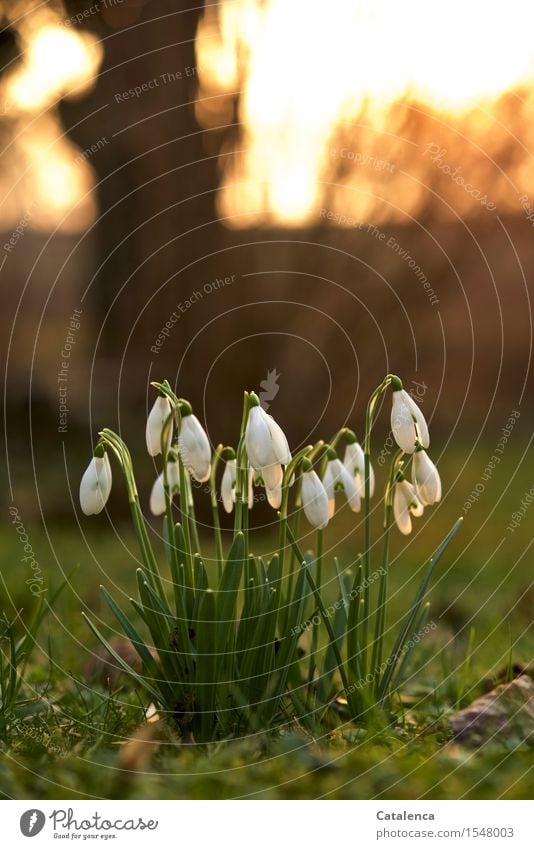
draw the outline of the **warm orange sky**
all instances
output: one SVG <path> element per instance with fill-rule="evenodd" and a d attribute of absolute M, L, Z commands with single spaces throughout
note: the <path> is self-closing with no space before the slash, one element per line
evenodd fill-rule
<path fill-rule="evenodd" d="M 534 103 L 530 103 L 534 64 L 534 3 L 530 0 L 512 0 L 505 8 L 495 0 L 452 0 L 441 10 L 421 0 L 359 0 L 273 0 L 223 0 L 222 4 L 208 6 L 197 36 L 197 54 L 201 86 L 197 106 L 198 119 L 207 127 L 224 126 L 233 120 L 233 103 L 238 95 L 239 135 L 234 147 L 242 151 L 235 157 L 229 144 L 223 149 L 223 184 L 218 210 L 229 227 L 268 223 L 297 225 L 316 222 L 326 201 L 336 213 L 376 222 L 418 215 L 434 176 L 460 168 L 481 197 L 489 180 L 499 200 L 499 211 L 517 211 L 530 175 Z M 104 51 L 98 39 L 81 28 L 66 27 L 55 11 L 45 8 L 17 22 L 23 58 L 3 79 L 2 106 L 14 136 L 4 160 L 9 178 L 0 210 L 0 224 L 15 223 L 26 210 L 26 197 L 36 198 L 30 226 L 47 229 L 63 221 L 63 229 L 83 230 L 96 212 L 91 198 L 92 170 L 64 133 L 54 108 L 59 98 L 81 96 L 95 81 Z M 459 214 L 478 211 L 479 199 L 454 187 Z M 500 97 L 509 90 L 519 92 L 511 123 L 499 113 Z M 505 137 L 520 153 L 508 158 L 505 180 L 496 163 Z M 433 117 L 424 126 L 409 113 L 410 105 Z M 446 151 L 441 160 L 432 161 L 427 149 L 430 145 Z M 385 193 L 396 200 L 394 206 L 381 202 Z"/>
<path fill-rule="evenodd" d="M 401 100 L 441 115 L 445 123 L 467 122 L 473 127 L 473 115 L 478 115 L 479 126 L 474 125 L 474 135 L 487 133 L 487 114 L 504 91 L 532 83 L 534 64 L 534 4 L 529 0 L 514 0 L 505 6 L 495 0 L 452 0 L 440 8 L 423 0 L 363 0 L 332 0 L 328 3 L 306 0 L 226 0 L 219 6 L 208 7 L 197 38 L 197 52 L 202 84 L 199 117 L 209 127 L 228 121 L 228 104 L 220 95 L 240 93 L 239 112 L 242 130 L 237 146 L 244 151 L 226 170 L 226 188 L 220 207 L 221 215 L 233 217 L 235 227 L 266 221 L 298 225 L 315 219 L 323 193 L 321 183 L 332 176 L 328 155 L 339 128 L 349 129 L 360 121 L 378 131 L 396 132 L 395 122 L 391 125 L 391 106 Z M 362 198 L 352 203 L 355 213 L 366 217 L 369 204 Z M 366 152 L 356 149 L 354 159 Z M 371 147 L 367 152 L 381 158 Z M 376 181 L 368 180 L 371 192 Z"/>

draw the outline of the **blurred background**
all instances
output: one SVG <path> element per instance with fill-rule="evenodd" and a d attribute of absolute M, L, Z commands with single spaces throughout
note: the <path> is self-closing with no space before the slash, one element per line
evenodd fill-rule
<path fill-rule="evenodd" d="M 444 591 L 443 610 L 499 550 L 487 596 L 503 600 L 503 567 L 520 577 L 507 581 L 506 609 L 520 599 L 528 619 L 532 595 L 529 573 L 531 516 L 527 512 L 515 532 L 505 530 L 533 482 L 529 455 L 532 427 L 530 282 L 534 266 L 534 6 L 527 0 L 509 3 L 452 0 L 440 9 L 418 0 L 403 3 L 348 0 L 228 0 L 206 5 L 171 0 L 82 0 L 70 2 L 0 1 L 0 197 L 1 348 L 5 371 L 5 494 L 42 541 L 41 559 L 68 571 L 70 561 L 94 569 L 105 516 L 88 525 L 76 503 L 78 483 L 100 426 L 119 429 L 140 459 L 138 477 L 149 488 L 155 470 L 143 451 L 145 410 L 153 403 L 149 381 L 166 377 L 193 403 L 213 442 L 236 442 L 243 388 L 262 390 L 264 403 L 286 429 L 293 448 L 347 424 L 361 432 L 366 396 L 389 370 L 400 374 L 431 420 L 433 457 L 440 465 L 447 497 L 436 511 L 436 537 L 452 518 L 463 513 L 470 521 L 454 577 Z M 109 502 L 118 540 L 127 506 L 120 485 Z M 387 417 L 383 414 L 375 453 L 387 457 Z M 5 535 L 13 569 L 19 562 L 11 528 Z M 486 470 L 506 430 L 498 464 Z M 455 606 L 468 610 L 478 600 L 475 593 Z"/>

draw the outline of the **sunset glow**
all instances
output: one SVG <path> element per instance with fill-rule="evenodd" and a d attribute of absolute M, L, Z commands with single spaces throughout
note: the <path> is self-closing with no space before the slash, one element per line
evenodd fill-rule
<path fill-rule="evenodd" d="M 21 22 L 22 58 L 7 75 L 2 84 L 2 96 L 5 117 L 11 130 L 12 138 L 3 155 L 10 182 L 9 190 L 4 191 L 0 211 L 0 226 L 7 228 L 14 226 L 30 207 L 29 229 L 48 230 L 57 227 L 66 232 L 80 232 L 92 221 L 95 213 L 95 202 L 91 195 L 93 181 L 92 168 L 79 154 L 79 150 L 68 138 L 54 109 L 59 99 L 79 97 L 94 84 L 103 53 L 101 43 L 92 34 L 70 30 L 56 20 L 48 11 L 41 15 L 29 16 Z M 13 173 L 17 175 L 16 181 L 11 180 Z"/>
<path fill-rule="evenodd" d="M 338 131 L 362 123 L 380 132 L 392 107 L 399 102 L 416 104 L 424 110 L 442 114 L 445 121 L 463 120 L 474 110 L 489 109 L 505 91 L 532 83 L 534 51 L 531 34 L 534 29 L 534 5 L 528 0 L 516 0 L 505 8 L 494 0 L 450 1 L 437 16 L 436 9 L 422 0 L 409 0 L 401 5 L 393 0 L 330 0 L 327 15 L 322 4 L 305 0 L 266 0 L 229 0 L 218 7 L 208 7 L 198 32 L 197 53 L 201 84 L 198 109 L 200 119 L 209 112 L 205 125 L 212 127 L 229 119 L 228 100 L 239 93 L 238 118 L 242 125 L 238 148 L 244 152 L 225 160 L 225 188 L 220 205 L 221 215 L 230 217 L 233 227 L 265 222 L 300 224 L 313 219 L 322 195 L 321 182 L 329 179 L 328 150 Z M 208 111 L 203 108 L 203 98 L 211 98 Z M 360 213 L 365 201 L 359 200 Z"/>

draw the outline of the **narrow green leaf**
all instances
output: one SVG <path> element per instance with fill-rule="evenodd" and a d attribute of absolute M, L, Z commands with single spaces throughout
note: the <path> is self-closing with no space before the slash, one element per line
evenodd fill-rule
<path fill-rule="evenodd" d="M 412 631 L 431 578 L 436 567 L 447 547 L 457 532 L 463 520 L 461 516 L 441 543 L 433 556 L 430 560 L 405 620 L 405 624 L 400 630 L 392 651 L 386 663 L 386 668 L 378 689 L 378 699 L 383 700 L 387 693 L 393 675 L 405 643 Z"/>
<path fill-rule="evenodd" d="M 217 630 L 215 596 L 211 589 L 204 589 L 201 593 L 198 622 L 197 640 L 198 646 L 196 674 L 196 689 L 200 714 L 201 738 L 202 742 L 206 742 L 212 739 L 215 720 L 217 685 L 217 663 L 216 646 Z"/>
<path fill-rule="evenodd" d="M 217 599 L 217 609 L 218 631 L 217 644 L 221 653 L 225 651 L 230 635 L 234 631 L 236 624 L 236 610 L 238 594 L 244 567 L 244 557 L 245 553 L 244 536 L 242 532 L 238 532 L 235 537 L 225 564 L 218 590 Z"/>
<path fill-rule="evenodd" d="M 106 649 L 120 667 L 126 672 L 143 688 L 148 692 L 157 703 L 162 704 L 165 708 L 165 703 L 162 695 L 149 684 L 146 678 L 138 674 L 113 648 L 103 636 L 98 629 L 86 615 L 82 611 L 82 616 L 99 641 Z"/>

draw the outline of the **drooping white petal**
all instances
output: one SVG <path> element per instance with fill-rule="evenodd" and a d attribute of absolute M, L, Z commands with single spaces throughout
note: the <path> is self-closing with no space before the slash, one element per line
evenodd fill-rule
<path fill-rule="evenodd" d="M 245 433 L 245 443 L 249 462 L 262 477 L 267 489 L 274 490 L 281 484 L 283 472 L 281 467 L 290 462 L 291 456 L 286 438 L 281 428 L 260 406 L 250 408 Z"/>
<path fill-rule="evenodd" d="M 329 499 L 325 488 L 315 470 L 311 470 L 303 473 L 302 478 L 302 506 L 307 519 L 313 527 L 320 529 L 325 528 L 329 520 Z"/>
<path fill-rule="evenodd" d="M 393 514 L 397 525 L 402 534 L 408 535 L 412 529 L 411 516 L 418 517 L 422 516 L 424 511 L 424 506 L 419 500 L 412 484 L 405 480 L 396 483 L 395 486 L 393 500 Z"/>
<path fill-rule="evenodd" d="M 361 505 L 359 489 L 355 479 L 348 471 L 338 459 L 340 470 L 340 478 L 344 492 L 350 507 L 355 512 L 359 512 Z"/>
<path fill-rule="evenodd" d="M 250 464 L 258 471 L 263 468 L 278 463 L 276 456 L 273 449 L 272 438 L 267 415 L 261 407 L 255 405 L 249 411 L 245 433 L 245 444 L 248 457 Z"/>
<path fill-rule="evenodd" d="M 405 399 L 409 397 L 405 390 L 395 390 L 392 394 L 391 427 L 394 438 L 401 450 L 411 454 L 415 449 L 417 434 L 411 408 Z"/>
<path fill-rule="evenodd" d="M 103 509 L 109 497 L 111 489 L 111 469 L 106 453 L 103 457 L 93 457 L 83 475 L 80 484 L 79 495 L 81 508 L 85 515 L 94 515 L 100 513 Z"/>
<path fill-rule="evenodd" d="M 257 470 L 260 474 L 267 489 L 273 490 L 282 485 L 283 471 L 282 467 L 278 462 L 264 467 Z"/>
<path fill-rule="evenodd" d="M 361 499 L 365 499 L 365 482 L 364 475 L 359 473 L 355 475 L 355 479 Z M 375 475 L 374 470 L 371 464 L 369 466 L 369 493 L 370 497 L 373 497 L 375 490 Z"/>
<path fill-rule="evenodd" d="M 346 467 L 354 477 L 358 472 L 363 475 L 365 462 L 364 452 L 361 446 L 357 441 L 346 445 L 343 462 Z"/>
<path fill-rule="evenodd" d="M 396 524 L 400 532 L 405 535 L 410 535 L 412 528 L 412 522 L 410 513 L 406 499 L 403 493 L 396 484 L 393 499 L 393 513 Z"/>
<path fill-rule="evenodd" d="M 429 447 L 430 441 L 428 426 L 425 418 L 419 407 L 409 394 L 403 390 L 404 394 L 404 399 L 417 425 L 417 434 L 420 442 L 425 449 Z"/>
<path fill-rule="evenodd" d="M 355 442 L 347 445 L 345 451 L 343 463 L 349 472 L 355 478 L 361 500 L 365 498 L 365 457 L 363 449 L 359 443 Z M 375 475 L 373 467 L 369 463 L 369 483 L 370 497 L 374 496 L 375 486 Z"/>
<path fill-rule="evenodd" d="M 164 485 L 165 484 L 163 471 L 156 479 L 153 485 L 150 496 L 149 505 L 151 513 L 156 516 L 162 515 L 166 511 L 166 506 Z M 167 480 L 171 501 L 174 494 L 180 490 L 179 467 L 177 460 L 172 460 L 167 463 L 166 471 L 167 473 Z"/>
<path fill-rule="evenodd" d="M 336 490 L 341 489 L 344 493 L 352 510 L 356 512 L 360 510 L 360 494 L 354 477 L 341 462 L 338 458 L 328 461 L 323 479 L 323 485 L 325 488 L 328 499 L 329 509 L 329 519 L 333 516 L 335 509 L 335 496 Z"/>
<path fill-rule="evenodd" d="M 155 456 L 161 453 L 161 442 L 164 425 L 172 411 L 171 405 L 169 399 L 163 395 L 157 397 L 147 419 L 146 430 L 146 439 L 147 449 L 150 456 Z M 173 426 L 171 421 L 167 427 L 166 436 L 166 448 L 169 449 L 172 441 Z"/>
<path fill-rule="evenodd" d="M 287 439 L 281 427 L 271 416 L 266 414 L 267 422 L 271 435 L 274 453 L 279 463 L 286 466 L 290 463 L 292 459 Z"/>
<path fill-rule="evenodd" d="M 229 459 L 226 463 L 221 482 L 221 496 L 224 508 L 227 513 L 231 513 L 234 505 L 236 496 L 235 492 L 236 482 L 236 459 Z"/>
<path fill-rule="evenodd" d="M 211 471 L 211 450 L 208 438 L 201 424 L 193 413 L 182 418 L 178 444 L 183 463 L 188 472 L 199 482 L 204 482 L 209 479 Z"/>
<path fill-rule="evenodd" d="M 328 517 L 332 518 L 335 511 L 335 477 L 333 468 L 331 464 L 334 461 L 328 461 L 327 463 L 322 482 L 326 492 L 328 501 Z"/>
<path fill-rule="evenodd" d="M 160 473 L 153 484 L 150 496 L 149 503 L 150 510 L 153 515 L 156 516 L 162 515 L 166 509 L 163 473 Z"/>
<path fill-rule="evenodd" d="M 269 505 L 275 509 L 279 509 L 281 505 L 282 495 L 281 482 L 272 489 L 266 487 L 266 492 L 267 498 Z"/>
<path fill-rule="evenodd" d="M 412 482 L 418 499 L 425 505 L 431 505 L 438 502 L 441 498 L 442 490 L 441 480 L 437 469 L 424 450 L 420 450 L 414 454 L 412 462 Z"/>

